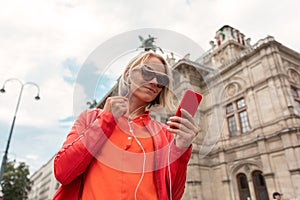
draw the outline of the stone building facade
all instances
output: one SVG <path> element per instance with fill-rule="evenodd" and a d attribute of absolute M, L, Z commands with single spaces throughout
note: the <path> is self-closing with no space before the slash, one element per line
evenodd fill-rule
<path fill-rule="evenodd" d="M 223 200 L 265 200 L 272 199 L 272 193 L 278 191 L 284 194 L 283 199 L 300 199 L 300 119 L 300 54 L 282 45 L 269 36 L 260 40 L 255 45 L 250 45 L 250 39 L 245 40 L 245 36 L 237 30 L 229 26 L 224 26 L 216 34 L 216 43 L 211 41 L 212 49 L 194 63 L 182 60 L 173 66 L 174 70 L 180 70 L 185 73 L 186 80 L 190 80 L 190 85 L 202 94 L 204 100 L 201 104 L 198 118 L 201 129 L 199 136 L 195 142 L 193 154 L 189 165 L 186 189 L 184 199 Z M 203 74 L 206 68 L 214 69 L 215 73 Z M 209 153 L 204 149 L 210 146 Z M 199 79 L 198 75 L 202 76 L 203 82 Z"/>

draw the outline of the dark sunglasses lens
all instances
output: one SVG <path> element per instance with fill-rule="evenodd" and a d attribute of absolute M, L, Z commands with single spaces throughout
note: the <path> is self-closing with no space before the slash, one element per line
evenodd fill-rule
<path fill-rule="evenodd" d="M 143 79 L 146 81 L 148 81 L 152 80 L 155 76 L 155 72 L 150 71 L 148 70 L 143 66 L 141 70 L 142 72 Z"/>
<path fill-rule="evenodd" d="M 169 80 L 168 76 L 164 75 L 157 75 L 156 78 L 157 78 L 158 86 L 159 87 L 161 88 L 164 87 L 168 86 L 169 82 Z"/>

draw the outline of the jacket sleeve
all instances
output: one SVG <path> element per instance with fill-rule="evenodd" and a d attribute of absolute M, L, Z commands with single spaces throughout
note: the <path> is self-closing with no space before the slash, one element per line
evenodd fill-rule
<path fill-rule="evenodd" d="M 179 200 L 182 198 L 185 188 L 186 179 L 187 171 L 187 167 L 192 151 L 192 145 L 188 148 L 181 148 L 177 147 L 174 143 L 172 144 L 171 145 L 171 149 L 170 160 L 172 160 L 176 159 L 175 161 L 170 164 L 170 168 L 167 170 L 171 170 L 169 175 L 169 172 L 167 173 L 168 183 L 169 186 L 170 178 L 169 176 L 171 174 L 171 180 L 172 186 L 171 184 L 172 192 L 172 199 L 175 200 Z"/>
<path fill-rule="evenodd" d="M 111 113 L 105 111 L 101 111 L 98 109 L 84 111 L 79 117 L 78 117 L 68 135 L 66 140 L 61 148 L 55 157 L 54 162 L 54 173 L 57 180 L 63 185 L 69 184 L 70 182 L 74 180 L 86 170 L 92 160 L 94 155 L 99 151 L 101 147 L 110 136 L 115 128 L 116 123 L 114 117 Z"/>

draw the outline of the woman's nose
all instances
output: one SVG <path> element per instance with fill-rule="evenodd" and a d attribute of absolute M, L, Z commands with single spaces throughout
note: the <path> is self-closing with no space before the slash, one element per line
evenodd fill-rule
<path fill-rule="evenodd" d="M 154 85 L 157 86 L 158 82 L 157 83 L 157 78 L 155 77 L 149 81 L 149 83 Z"/>

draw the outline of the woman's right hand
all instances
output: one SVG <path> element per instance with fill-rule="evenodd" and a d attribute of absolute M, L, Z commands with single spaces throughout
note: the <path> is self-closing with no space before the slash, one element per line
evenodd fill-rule
<path fill-rule="evenodd" d="M 114 96 L 112 97 L 108 97 L 105 103 L 104 107 L 103 111 L 104 110 L 111 113 L 117 118 L 118 118 L 126 113 L 128 109 L 128 98 L 120 96 Z"/>

